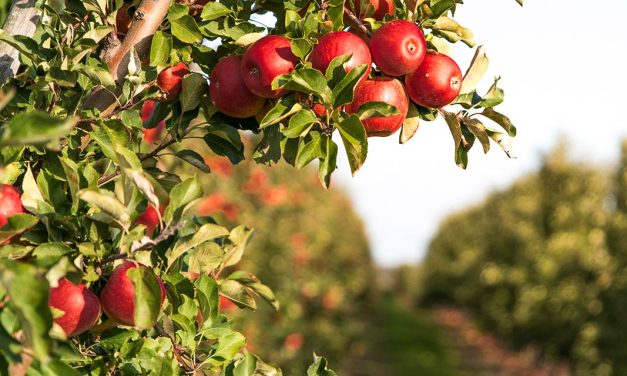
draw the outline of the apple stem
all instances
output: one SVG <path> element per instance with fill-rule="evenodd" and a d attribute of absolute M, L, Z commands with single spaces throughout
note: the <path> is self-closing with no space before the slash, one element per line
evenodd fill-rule
<path fill-rule="evenodd" d="M 348 16 L 350 22 L 350 26 L 353 27 L 357 28 L 364 33 L 369 37 L 372 37 L 372 31 L 366 27 L 366 25 L 357 17 L 355 15 L 348 7 L 344 6 L 344 10 L 345 14 Z"/>

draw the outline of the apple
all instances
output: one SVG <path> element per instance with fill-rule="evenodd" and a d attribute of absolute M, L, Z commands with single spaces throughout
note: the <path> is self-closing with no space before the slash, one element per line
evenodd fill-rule
<path fill-rule="evenodd" d="M 456 62 L 447 55 L 439 53 L 428 53 L 423 62 L 418 69 L 404 77 L 409 97 L 417 104 L 424 107 L 438 108 L 446 105 L 450 103 L 459 95 L 462 85 L 462 73 Z"/>
<path fill-rule="evenodd" d="M 127 34 L 132 22 L 132 17 L 129 13 L 129 5 L 126 1 L 118 10 L 116 14 L 116 30 L 118 34 L 123 35 Z"/>
<path fill-rule="evenodd" d="M 155 230 L 159 225 L 159 214 L 156 209 L 153 205 L 149 204 L 144 212 L 139 216 L 135 222 L 135 224 L 140 224 L 146 226 L 145 234 L 148 236 L 152 236 Z M 164 210 L 162 206 L 159 211 L 162 216 L 164 211 Z"/>
<path fill-rule="evenodd" d="M 103 289 L 100 295 L 100 299 L 103 311 L 107 314 L 107 316 L 121 324 L 130 326 L 134 326 L 134 315 L 135 305 L 134 301 L 135 295 L 135 289 L 132 281 L 127 273 L 129 269 L 140 267 L 145 269 L 146 266 L 135 261 L 131 260 L 126 260 L 114 269 Z M 163 305 L 166 293 L 163 281 L 157 276 L 161 291 L 161 305 Z"/>
<path fill-rule="evenodd" d="M 388 14 L 394 15 L 394 0 L 368 0 L 365 9 L 361 10 L 361 0 L 353 0 L 353 5 L 356 12 L 357 17 L 361 19 L 368 18 L 373 18 L 379 21 L 383 20 L 384 16 Z"/>
<path fill-rule="evenodd" d="M 5 226 L 8 222 L 8 218 L 14 216 L 12 215 L 21 214 L 25 212 L 24 208 L 22 204 L 21 197 L 19 193 L 13 186 L 6 184 L 2 184 L 0 187 L 0 227 Z"/>
<path fill-rule="evenodd" d="M 98 297 L 83 284 L 76 285 L 65 278 L 58 280 L 58 286 L 50 289 L 48 305 L 65 313 L 61 316 L 53 319 L 63 330 L 68 337 L 74 336 L 83 333 L 92 327 L 98 320 L 101 314 L 101 306 Z"/>
<path fill-rule="evenodd" d="M 242 58 L 241 73 L 245 84 L 251 92 L 258 96 L 265 98 L 278 98 L 284 94 L 286 90 L 272 90 L 272 82 L 277 76 L 290 73 L 298 63 L 299 59 L 292 53 L 290 40 L 282 36 L 274 35 L 268 35 L 258 40 L 249 47 Z"/>
<path fill-rule="evenodd" d="M 161 138 L 161 133 L 165 130 L 166 126 L 165 121 L 161 120 L 155 127 L 151 128 L 143 128 L 144 142 L 151 144 L 158 142 Z M 155 101 L 146 101 L 142 104 L 141 113 L 141 117 L 144 122 L 148 121 L 154 109 Z"/>
<path fill-rule="evenodd" d="M 303 336 L 299 333 L 292 333 L 286 337 L 284 341 L 284 345 L 285 349 L 291 352 L 295 352 L 299 350 L 302 346 L 304 342 Z"/>
<path fill-rule="evenodd" d="M 394 20 L 385 24 L 374 33 L 370 41 L 370 49 L 373 61 L 384 74 L 392 76 L 400 76 L 405 75 L 415 70 L 420 66 L 424 59 L 426 54 L 426 44 L 424 36 L 421 30 L 415 23 L 403 20 Z"/>
<path fill-rule="evenodd" d="M 245 84 L 242 75 L 242 57 L 234 55 L 220 60 L 215 66 L 211 74 L 209 87 L 211 100 L 215 107 L 221 112 L 227 115 L 238 118 L 246 118 L 251 117 L 260 112 L 265 103 L 265 99 L 252 93 Z"/>
<path fill-rule="evenodd" d="M 372 80 L 367 80 L 359 84 L 355 89 L 353 101 L 346 106 L 346 113 L 356 113 L 363 104 L 370 102 L 383 102 L 396 107 L 400 114 L 386 117 L 372 117 L 362 121 L 368 136 L 388 136 L 394 133 L 402 126 L 408 111 L 409 103 L 407 95 L 403 86 L 399 80 L 387 77 L 379 77 Z"/>
<path fill-rule="evenodd" d="M 166 99 L 169 100 L 175 98 L 180 92 L 182 88 L 182 80 L 185 75 L 189 73 L 188 66 L 182 61 L 177 64 L 173 66 L 167 68 L 163 70 L 158 74 L 157 81 L 157 85 L 166 95 Z"/>
<path fill-rule="evenodd" d="M 367 78 L 371 68 L 372 60 L 368 45 L 360 38 L 354 34 L 346 31 L 337 31 L 324 35 L 319 38 L 318 42 L 314 47 L 310 55 L 310 61 L 313 67 L 324 74 L 333 59 L 346 54 L 352 54 L 352 58 L 343 65 L 347 73 L 358 65 L 367 64 L 368 68 L 362 79 L 362 83 Z"/>

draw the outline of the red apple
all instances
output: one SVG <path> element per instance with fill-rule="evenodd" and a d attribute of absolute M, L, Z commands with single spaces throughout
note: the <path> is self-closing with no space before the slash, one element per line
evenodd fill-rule
<path fill-rule="evenodd" d="M 129 269 L 138 267 L 145 268 L 146 266 L 135 261 L 127 260 L 114 269 L 100 295 L 100 300 L 104 311 L 108 317 L 124 325 L 134 326 L 134 316 L 135 304 L 134 302 L 135 294 L 133 282 L 127 273 Z M 158 281 L 161 289 L 161 305 L 163 305 L 166 293 L 164 284 L 161 279 L 157 276 Z"/>
<path fill-rule="evenodd" d="M 0 187 L 0 228 L 8 223 L 8 218 L 14 215 L 24 213 L 25 211 L 22 204 L 21 197 L 19 193 L 13 186 L 6 184 L 2 184 Z"/>
<path fill-rule="evenodd" d="M 290 40 L 282 36 L 274 35 L 269 35 L 260 39 L 251 45 L 244 54 L 242 59 L 241 72 L 245 84 L 251 92 L 258 96 L 266 98 L 278 98 L 284 94 L 285 90 L 271 90 L 272 82 L 276 76 L 290 73 L 299 62 L 298 58 L 292 53 Z"/>
<path fill-rule="evenodd" d="M 227 115 L 238 118 L 246 118 L 251 117 L 260 112 L 265 103 L 265 99 L 252 93 L 245 85 L 242 75 L 242 57 L 234 55 L 220 60 L 213 69 L 210 79 L 210 96 L 213 104 L 219 111 Z"/>
<path fill-rule="evenodd" d="M 424 59 L 426 54 L 426 44 L 424 36 L 421 30 L 415 23 L 403 20 L 394 20 L 385 24 L 374 33 L 370 41 L 370 47 L 373 61 L 383 73 L 393 76 L 401 76 L 409 73 L 415 70 L 420 66 Z"/>
<path fill-rule="evenodd" d="M 355 91 L 353 101 L 345 107 L 348 113 L 355 113 L 364 104 L 370 102 L 383 102 L 396 107 L 400 114 L 386 117 L 372 117 L 362 121 L 368 136 L 388 136 L 394 133 L 402 126 L 408 111 L 409 102 L 404 88 L 401 82 L 396 79 L 385 77 L 381 77 L 365 81 L 358 85 Z"/>
<path fill-rule="evenodd" d="M 158 142 L 161 138 L 161 134 L 165 129 L 166 125 L 164 120 L 161 120 L 155 127 L 151 128 L 143 128 L 144 142 L 151 144 Z M 141 113 L 141 117 L 144 122 L 148 121 L 149 118 L 153 111 L 155 103 L 154 101 L 145 101 L 142 106 Z"/>
<path fill-rule="evenodd" d="M 98 297 L 83 284 L 76 285 L 65 278 L 58 280 L 58 286 L 50 289 L 49 300 L 49 306 L 55 308 L 64 312 L 63 316 L 55 318 L 54 321 L 61 327 L 68 337 L 74 336 L 83 333 L 92 327 L 98 320 L 101 314 L 101 306 Z"/>
<path fill-rule="evenodd" d="M 405 77 L 405 81 L 408 93 L 411 99 L 417 104 L 424 107 L 438 108 L 446 105 L 450 103 L 459 95 L 462 85 L 462 73 L 456 62 L 446 55 L 442 54 L 434 54 L 428 53 L 419 68 Z"/>
<path fill-rule="evenodd" d="M 379 21 L 383 20 L 384 16 L 388 14 L 394 15 L 394 0 L 368 0 L 365 9 L 361 10 L 361 0 L 353 0 L 353 5 L 356 12 L 357 17 L 361 19 L 366 18 L 373 18 Z"/>
<path fill-rule="evenodd" d="M 185 63 L 181 61 L 177 64 L 173 66 L 167 68 L 163 70 L 158 74 L 157 81 L 157 85 L 166 95 L 166 99 L 172 99 L 176 97 L 180 92 L 182 88 L 182 80 L 185 75 L 189 73 L 189 69 Z"/>
<path fill-rule="evenodd" d="M 337 31 L 321 36 L 310 54 L 310 60 L 312 64 L 313 68 L 317 69 L 324 74 L 333 59 L 340 56 L 348 54 L 352 54 L 351 59 L 343 65 L 347 73 L 358 65 L 367 64 L 368 68 L 362 79 L 362 83 L 367 78 L 371 68 L 372 60 L 368 45 L 360 38 L 354 34 L 344 31 Z"/>
<path fill-rule="evenodd" d="M 295 352 L 299 350 L 302 346 L 304 342 L 303 336 L 299 333 L 292 333 L 286 337 L 284 341 L 284 348 L 291 352 Z"/>
<path fill-rule="evenodd" d="M 126 35 L 130 27 L 132 22 L 132 18 L 129 12 L 129 8 L 128 3 L 125 2 L 118 10 L 116 14 L 116 30 L 118 34 L 122 35 Z"/>
<path fill-rule="evenodd" d="M 152 236 L 155 230 L 159 225 L 159 214 L 153 205 L 149 204 L 146 209 L 136 220 L 135 224 L 140 224 L 146 226 L 145 234 L 148 236 Z M 163 215 L 164 210 L 162 208 L 158 211 Z"/>

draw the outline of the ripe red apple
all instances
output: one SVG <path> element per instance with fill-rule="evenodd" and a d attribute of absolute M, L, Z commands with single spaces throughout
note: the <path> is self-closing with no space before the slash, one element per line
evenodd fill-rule
<path fill-rule="evenodd" d="M 101 306 L 98 297 L 83 284 L 76 285 L 65 278 L 58 280 L 58 286 L 50 289 L 49 300 L 49 305 L 64 312 L 63 316 L 55 318 L 54 321 L 61 327 L 68 337 L 74 336 L 83 333 L 92 327 L 98 320 L 101 314 Z"/>
<path fill-rule="evenodd" d="M 370 41 L 370 47 L 373 61 L 383 73 L 393 76 L 401 76 L 409 73 L 415 70 L 420 66 L 424 59 L 426 54 L 426 44 L 424 36 L 421 30 L 415 23 L 403 20 L 394 20 L 385 24 L 374 33 Z"/>
<path fill-rule="evenodd" d="M 292 53 L 290 40 L 282 36 L 274 35 L 268 35 L 258 40 L 249 47 L 242 58 L 241 73 L 245 84 L 251 92 L 258 96 L 266 98 L 278 98 L 284 94 L 285 90 L 271 90 L 272 82 L 276 76 L 290 73 L 299 62 L 298 58 Z"/>
<path fill-rule="evenodd" d="M 292 333 L 286 337 L 284 341 L 284 345 L 285 349 L 291 352 L 295 352 L 299 350 L 302 346 L 304 342 L 303 336 L 299 333 Z"/>
<path fill-rule="evenodd" d="M 446 105 L 450 103 L 459 95 L 462 85 L 462 73 L 459 67 L 455 61 L 446 55 L 428 53 L 423 62 L 418 69 L 404 77 L 408 93 L 411 99 L 417 104 L 424 107 L 438 108 Z"/>
<path fill-rule="evenodd" d="M 145 234 L 148 236 L 152 236 L 155 230 L 159 224 L 159 214 L 153 205 L 149 204 L 146 209 L 137 219 L 135 223 L 144 225 L 146 228 Z M 159 211 L 163 216 L 164 211 L 163 207 Z"/>
<path fill-rule="evenodd" d="M 132 280 L 127 274 L 128 270 L 137 267 L 146 268 L 146 266 L 135 261 L 127 260 L 114 269 L 100 295 L 100 299 L 103 311 L 107 314 L 108 317 L 124 325 L 130 326 L 134 325 L 134 312 L 135 308 L 134 297 L 134 286 Z M 161 289 L 161 305 L 163 305 L 166 293 L 164 284 L 161 279 L 157 276 L 158 281 Z"/>
<path fill-rule="evenodd" d="M 347 73 L 358 65 L 367 64 L 368 68 L 362 79 L 362 83 L 367 78 L 371 68 L 372 60 L 368 45 L 360 38 L 354 34 L 344 31 L 337 31 L 321 36 L 310 54 L 310 60 L 312 64 L 313 68 L 317 69 L 324 74 L 333 59 L 340 56 L 348 54 L 352 54 L 352 58 L 343 65 Z"/>
<path fill-rule="evenodd" d="M 164 120 L 161 120 L 155 127 L 151 128 L 143 128 L 144 142 L 151 144 L 158 142 L 161 138 L 161 134 L 165 129 L 166 125 Z M 141 117 L 144 122 L 148 120 L 153 111 L 155 103 L 154 101 L 145 101 L 142 106 L 141 113 Z"/>
<path fill-rule="evenodd" d="M 126 35 L 130 27 L 132 22 L 132 18 L 129 12 L 129 6 L 126 1 L 118 10 L 116 14 L 116 30 L 118 34 L 122 35 Z"/>
<path fill-rule="evenodd" d="M 368 80 L 359 84 L 355 90 L 353 101 L 345 107 L 348 113 L 354 113 L 358 111 L 359 107 L 368 102 L 383 102 L 396 107 L 400 114 L 386 117 L 372 117 L 362 121 L 368 136 L 388 136 L 394 133 L 402 126 L 408 111 L 409 102 L 404 87 L 400 81 L 396 79 L 385 77 L 380 77 L 372 80 Z"/>
<path fill-rule="evenodd" d="M 213 104 L 219 111 L 227 115 L 238 118 L 246 118 L 251 117 L 260 112 L 265 103 L 265 99 L 252 93 L 245 85 L 242 75 L 242 57 L 234 55 L 220 60 L 213 69 L 210 79 L 210 96 Z"/>
<path fill-rule="evenodd" d="M 182 80 L 185 75 L 189 73 L 189 69 L 185 63 L 181 61 L 177 64 L 173 66 L 167 68 L 163 70 L 158 74 L 157 81 L 157 85 L 166 95 L 166 99 L 169 100 L 174 98 L 180 93 L 182 86 Z"/>
<path fill-rule="evenodd" d="M 361 19 L 366 18 L 373 18 L 379 21 L 383 20 L 384 16 L 388 14 L 394 15 L 394 0 L 368 0 L 367 6 L 362 11 L 361 6 L 361 0 L 353 0 L 353 5 L 355 9 L 357 17 Z"/>
<path fill-rule="evenodd" d="M 0 187 L 0 228 L 8 223 L 8 218 L 14 215 L 24 213 L 25 211 L 22 204 L 21 197 L 19 193 L 13 186 L 6 184 L 2 184 Z"/>

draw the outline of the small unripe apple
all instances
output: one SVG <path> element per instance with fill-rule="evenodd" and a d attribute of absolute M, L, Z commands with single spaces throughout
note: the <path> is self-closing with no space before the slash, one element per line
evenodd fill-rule
<path fill-rule="evenodd" d="M 241 73 L 242 57 L 234 55 L 220 60 L 213 69 L 210 79 L 210 94 L 211 100 L 215 107 L 221 112 L 227 115 L 238 118 L 249 118 L 260 112 L 264 104 L 266 99 L 252 93 L 245 84 Z"/>
<path fill-rule="evenodd" d="M 6 184 L 2 184 L 0 187 L 0 228 L 8 223 L 8 218 L 13 216 L 17 214 L 21 214 L 25 212 L 24 208 L 22 204 L 21 197 L 19 193 L 13 186 Z"/>
<path fill-rule="evenodd" d="M 374 33 L 370 41 L 370 47 L 373 61 L 382 72 L 388 75 L 395 76 L 401 76 L 409 73 L 415 70 L 420 66 L 424 59 L 426 54 L 426 44 L 424 36 L 421 30 L 415 23 L 403 20 L 394 20 L 385 24 Z"/>
<path fill-rule="evenodd" d="M 143 128 L 144 140 L 145 143 L 152 144 L 160 141 L 162 132 L 163 132 L 166 126 L 165 121 L 161 120 L 155 127 L 151 128 Z M 155 105 L 155 101 L 145 101 L 142 105 L 141 113 L 141 117 L 144 122 L 148 120 L 153 111 Z"/>
<path fill-rule="evenodd" d="M 103 310 L 107 316 L 121 324 L 130 326 L 134 326 L 135 296 L 135 289 L 132 280 L 127 273 L 129 269 L 140 267 L 141 268 L 146 268 L 146 266 L 135 261 L 127 260 L 114 269 L 100 295 L 100 299 Z M 161 293 L 161 304 L 162 306 L 166 295 L 165 287 L 161 278 L 157 276 L 157 281 L 159 282 Z"/>
<path fill-rule="evenodd" d="M 384 16 L 388 14 L 394 15 L 394 0 L 368 0 L 367 6 L 362 11 L 361 6 L 361 0 L 352 0 L 356 12 L 356 16 L 361 19 L 366 18 L 373 18 L 379 21 L 383 20 Z"/>
<path fill-rule="evenodd" d="M 284 94 L 286 90 L 272 90 L 272 82 L 277 76 L 290 73 L 298 63 L 299 59 L 292 53 L 290 40 L 282 36 L 276 35 L 268 35 L 258 40 L 249 47 L 242 58 L 241 73 L 245 84 L 252 93 L 263 98 L 278 98 Z"/>
<path fill-rule="evenodd" d="M 459 95 L 462 85 L 462 73 L 459 67 L 455 61 L 446 55 L 440 53 L 436 54 L 428 53 L 423 62 L 418 69 L 404 77 L 408 93 L 411 99 L 417 104 L 424 107 L 437 108 L 444 106 L 450 103 Z"/>
<path fill-rule="evenodd" d="M 362 82 L 367 78 L 371 68 L 372 60 L 368 45 L 360 38 L 354 34 L 346 31 L 337 31 L 321 36 L 314 47 L 310 55 L 310 60 L 314 68 L 320 71 L 324 74 L 333 59 L 346 54 L 352 54 L 352 57 L 344 65 L 345 71 L 348 72 L 358 65 L 367 64 L 367 70 L 362 78 Z"/>
<path fill-rule="evenodd" d="M 118 10 L 116 14 L 116 30 L 118 34 L 122 35 L 126 35 L 130 27 L 132 22 L 132 18 L 129 12 L 129 6 L 126 1 Z"/>
<path fill-rule="evenodd" d="M 404 88 L 401 82 L 396 79 L 385 77 L 380 77 L 372 80 L 368 80 L 359 84 L 355 90 L 353 100 L 350 104 L 346 105 L 346 112 L 351 113 L 355 113 L 364 104 L 370 102 L 383 102 L 396 107 L 400 114 L 391 116 L 381 117 L 374 117 L 368 118 L 362 121 L 368 137 L 377 136 L 388 136 L 394 133 L 402 126 L 408 111 L 409 102 Z"/>
<path fill-rule="evenodd" d="M 157 81 L 157 85 L 166 95 L 166 99 L 170 100 L 176 97 L 180 92 L 182 88 L 182 80 L 185 75 L 189 73 L 188 66 L 182 61 L 177 64 L 173 66 L 167 68 L 163 70 L 158 74 Z"/>
<path fill-rule="evenodd" d="M 62 316 L 53 319 L 63 330 L 68 337 L 74 336 L 83 333 L 92 327 L 98 320 L 101 314 L 101 306 L 98 297 L 83 284 L 76 285 L 65 278 L 58 280 L 58 286 L 50 289 L 49 298 L 49 306 L 64 312 Z"/>
<path fill-rule="evenodd" d="M 155 230 L 159 224 L 159 214 L 153 205 L 149 204 L 146 209 L 137 219 L 135 223 L 138 224 L 144 225 L 146 228 L 145 234 L 148 236 L 152 236 Z M 160 208 L 159 212 L 163 215 L 164 209 Z"/>

